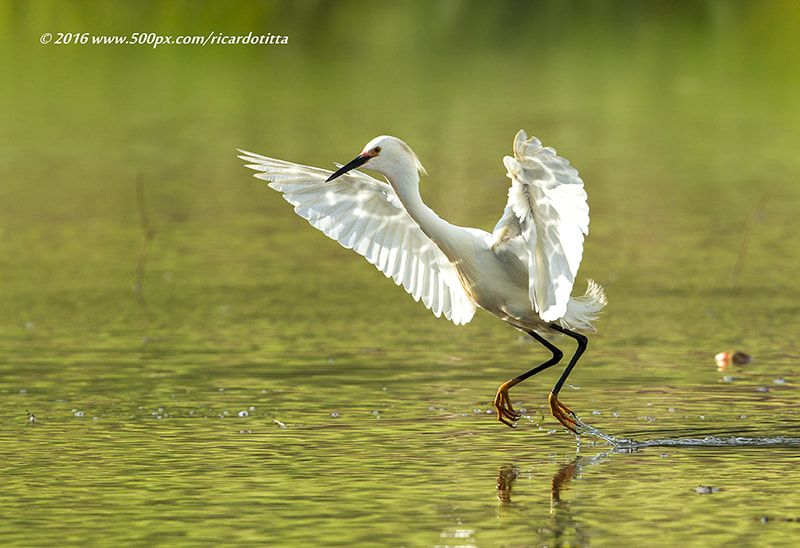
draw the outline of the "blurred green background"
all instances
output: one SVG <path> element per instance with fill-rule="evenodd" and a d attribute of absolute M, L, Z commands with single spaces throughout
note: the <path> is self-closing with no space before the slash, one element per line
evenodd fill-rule
<path fill-rule="evenodd" d="M 501 162 L 517 129 L 524 128 L 569 158 L 585 179 L 592 209 L 592 232 L 586 247 L 584 273 L 608 284 L 613 307 L 627 296 L 615 294 L 614 286 L 725 286 L 735 261 L 746 219 L 766 192 L 765 218 L 753 232 L 741 284 L 758 291 L 777 286 L 798 264 L 789 221 L 797 212 L 798 134 L 798 11 L 794 2 L 476 2 L 453 1 L 364 4 L 360 2 L 240 2 L 233 7 L 214 2 L 3 2 L 2 7 L 4 77 L 0 204 L 3 285 L 19 300 L 3 310 L 8 326 L 48 321 L 26 312 L 42 301 L 68 300 L 70 291 L 120 292 L 111 300 L 125 299 L 141 242 L 134 182 L 141 176 L 155 232 L 147 275 L 169 270 L 176 280 L 213 285 L 265 278 L 258 248 L 271 248 L 289 232 L 305 239 L 308 228 L 248 177 L 234 156 L 236 147 L 322 167 L 348 158 L 372 137 L 382 133 L 398 134 L 416 150 L 431 174 L 423 183 L 423 196 L 442 216 L 455 223 L 491 229 L 504 203 L 506 182 Z M 109 46 L 40 44 L 42 32 L 105 35 L 283 34 L 290 38 L 284 46 Z M 85 320 L 103 325 L 125 310 L 112 304 L 100 317 L 94 308 Z M 690 261 L 675 248 L 703 248 L 702 261 Z M 147 279 L 147 292 L 155 292 L 162 279 Z M 81 318 L 81 297 L 69 304 Z M 268 234 L 251 239 L 255 225 Z"/>
<path fill-rule="evenodd" d="M 547 491 L 557 455 L 574 452 L 570 436 L 528 428 L 527 433 L 503 430 L 485 411 L 497 385 L 540 358 L 513 330 L 483 313 L 460 329 L 434 317 L 361 259 L 313 230 L 235 158 L 237 148 L 323 168 L 352 159 L 373 136 L 392 133 L 409 143 L 429 171 L 420 188 L 427 204 L 452 223 L 491 230 L 505 205 L 508 182 L 502 162 L 520 128 L 554 148 L 582 173 L 593 218 L 580 274 L 604 284 L 610 302 L 573 381 L 585 387 L 564 397 L 577 412 L 614 408 L 622 418 L 593 417 L 597 426 L 627 435 L 641 434 L 652 418 L 658 427 L 695 428 L 698 416 L 717 418 L 721 429 L 759 404 L 761 425 L 786 434 L 782 414 L 798 402 L 792 382 L 754 400 L 752 385 L 792 376 L 797 362 L 800 184 L 800 4 L 786 1 L 311 1 L 0 1 L 0 389 L 5 395 L 0 415 L 11 426 L 3 438 L 6 538 L 21 543 L 34 525 L 42 541 L 143 539 L 118 518 L 191 542 L 192 535 L 262 542 L 279 529 L 283 541 L 350 545 L 367 539 L 411 545 L 439 543 L 438 532 L 468 519 L 452 508 L 470 500 L 469 522 L 492 543 L 554 543 L 538 524 L 553 516 L 546 491 L 508 531 L 496 524 L 493 475 L 511 448 L 543 467 Z M 287 45 L 109 45 L 40 43 L 44 33 L 110 35 L 287 35 Z M 668 496 L 649 509 L 652 493 L 614 484 L 601 493 L 680 523 L 667 539 L 685 545 L 707 524 L 682 514 L 686 501 Z M 607 502 L 583 500 L 586 520 L 619 528 L 595 538 L 568 521 L 573 543 L 624 538 L 639 545 L 651 529 L 633 519 L 615 521 Z M 698 477 L 707 464 L 700 458 L 662 475 L 643 461 L 606 472 L 609 480 L 651 474 L 654 491 L 668 494 L 669 478 Z M 745 384 L 721 384 L 712 355 L 735 345 L 757 357 L 752 367 L 736 373 Z M 347 472 L 360 467 L 380 484 L 404 487 L 373 520 L 351 522 L 350 514 L 367 515 L 378 493 Z M 756 534 L 741 501 L 776 514 L 772 493 L 745 493 L 731 504 L 744 539 Z M 138 299 L 133 283 L 144 239 L 137 198 L 139 180 L 153 236 Z M 529 408 L 543 409 L 550 377 L 514 389 Z M 730 482 L 756 477 L 760 457 L 730 463 Z M 69 512 L 91 500 L 106 537 Z M 183 508 L 170 525 L 141 504 L 155 500 Z M 197 415 L 220 418 L 254 407 L 246 422 L 196 420 Z M 218 506 L 178 504 L 195 496 L 195 488 L 211 494 Z M 321 500 L 304 481 L 334 476 Z M 231 455 L 240 450 L 241 471 L 213 466 Z M 99 476 L 91 470 L 94 457 L 121 467 Z M 450 469 L 453 444 L 462 450 L 458 471 Z M 394 408 L 391 429 L 373 417 Z M 389 468 L 385 453 L 406 464 L 404 471 Z M 451 485 L 430 501 L 429 485 Z M 143 461 L 123 464 L 129 446 Z M 329 522 L 308 518 L 311 503 Z M 367 451 L 383 439 L 387 453 Z M 396 536 L 411 521 L 418 530 Z"/>

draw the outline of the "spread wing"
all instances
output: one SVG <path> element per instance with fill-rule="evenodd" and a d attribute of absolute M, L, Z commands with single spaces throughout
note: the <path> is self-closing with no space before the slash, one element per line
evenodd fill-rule
<path fill-rule="evenodd" d="M 463 290 L 453 266 L 437 246 L 427 238 L 407 213 L 389 185 L 358 171 L 352 171 L 328 183 L 324 181 L 331 175 L 330 171 L 270 158 L 239 150 L 240 158 L 250 163 L 246 167 L 259 171 L 255 177 L 268 181 L 270 187 L 282 193 L 284 198 L 293 205 L 296 213 L 346 248 L 356 251 L 408 292 L 417 301 L 421 300 L 437 317 L 443 315 L 458 325 L 470 322 L 477 307 Z"/>
<path fill-rule="evenodd" d="M 512 182 L 505 212 L 494 230 L 495 246 L 506 245 L 515 250 L 528 262 L 530 276 L 529 283 L 529 297 L 534 308 L 544 321 L 556 321 L 564 316 L 582 256 L 584 236 L 588 234 L 589 210 L 582 179 L 566 159 L 559 157 L 553 148 L 543 146 L 536 137 L 528 138 L 523 130 L 516 135 L 514 146 L 514 157 L 505 156 L 504 161 Z"/>

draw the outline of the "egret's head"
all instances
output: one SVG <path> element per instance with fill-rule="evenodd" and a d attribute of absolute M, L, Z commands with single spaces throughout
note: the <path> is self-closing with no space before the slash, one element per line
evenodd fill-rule
<path fill-rule="evenodd" d="M 398 175 L 400 170 L 407 170 L 418 171 L 422 173 L 427 173 L 417 156 L 406 143 L 396 137 L 388 136 L 379 136 L 370 141 L 356 158 L 342 167 L 330 176 L 326 181 L 331 181 L 353 169 L 361 167 L 380 173 L 391 180 L 393 176 Z"/>

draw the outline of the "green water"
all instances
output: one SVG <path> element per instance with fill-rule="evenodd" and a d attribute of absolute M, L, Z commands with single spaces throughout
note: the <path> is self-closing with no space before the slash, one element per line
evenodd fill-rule
<path fill-rule="evenodd" d="M 231 545 L 302 546 L 794 546 L 800 536 L 800 414 L 798 320 L 800 125 L 800 10 L 793 2 L 609 3 L 358 2 L 106 3 L 0 2 L 0 106 L 0 418 L 0 541 L 7 546 Z M 413 146 L 431 175 L 422 181 L 422 196 L 444 219 L 490 230 L 502 212 L 508 180 L 501 162 L 520 127 L 553 146 L 581 171 L 589 194 L 592 222 L 580 274 L 604 285 L 610 302 L 561 398 L 588 423 L 614 436 L 642 440 L 741 436 L 751 440 L 790 440 L 767 446 L 662 446 L 617 453 L 596 438 L 566 434 L 546 412 L 546 396 L 559 373 L 542 373 L 512 390 L 512 400 L 531 417 L 513 431 L 497 422 L 490 407 L 497 385 L 544 359 L 547 353 L 486 313 L 460 329 L 434 316 L 361 259 L 313 229 L 241 165 L 236 148 L 323 167 L 350 160 L 370 138 L 386 132 Z M 290 36 L 285 46 L 97 46 L 40 44 L 42 33 L 279 34 Z M 153 234 L 138 294 L 133 285 L 144 240 L 136 189 L 139 180 Z M 718 372 L 713 355 L 735 347 L 753 355 L 753 362 Z"/>

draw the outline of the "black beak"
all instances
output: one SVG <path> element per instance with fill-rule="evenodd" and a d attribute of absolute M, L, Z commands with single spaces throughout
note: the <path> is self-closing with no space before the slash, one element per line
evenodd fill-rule
<path fill-rule="evenodd" d="M 359 167 L 368 161 L 372 157 L 367 154 L 361 154 L 351 161 L 339 169 L 328 178 L 325 182 L 329 182 L 350 171 Z"/>

